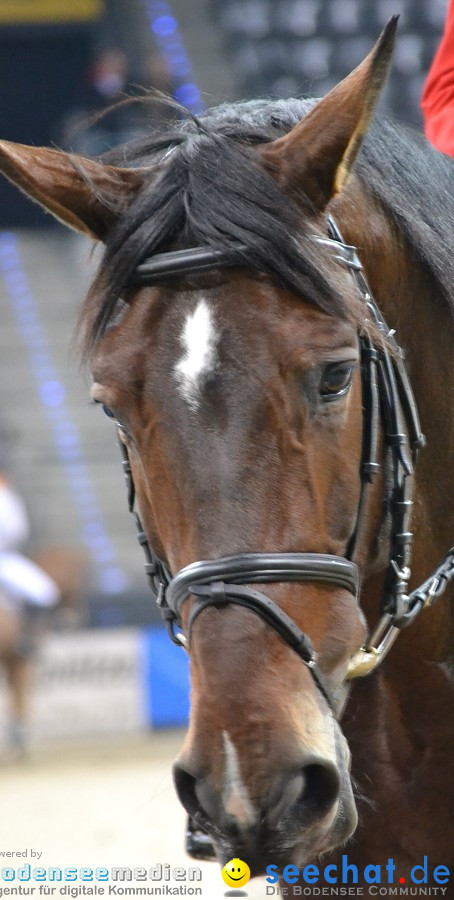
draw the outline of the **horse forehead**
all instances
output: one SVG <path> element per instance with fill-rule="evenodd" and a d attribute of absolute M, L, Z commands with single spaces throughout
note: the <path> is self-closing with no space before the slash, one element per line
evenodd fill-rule
<path fill-rule="evenodd" d="M 214 311 L 206 297 L 199 298 L 193 310 L 185 313 L 179 336 L 179 358 L 174 367 L 174 375 L 178 390 L 191 407 L 197 407 L 199 402 L 199 394 L 204 380 L 219 367 L 218 353 L 219 333 L 216 323 Z"/>
<path fill-rule="evenodd" d="M 200 289 L 153 289 L 152 296 L 149 290 L 143 288 L 118 324 L 109 329 L 99 345 L 94 359 L 93 374 L 96 381 L 115 384 L 127 390 L 130 381 L 152 378 L 155 368 L 161 383 L 163 378 L 172 382 L 176 392 L 195 408 L 200 387 L 208 381 L 211 374 L 222 374 L 222 370 L 252 353 L 256 362 L 274 359 L 284 364 L 294 351 L 311 361 L 321 351 L 351 344 L 356 337 L 356 327 L 353 323 L 330 316 L 287 291 L 247 277 L 231 277 L 229 281 Z M 222 352 L 227 346 L 231 348 L 229 353 Z"/>

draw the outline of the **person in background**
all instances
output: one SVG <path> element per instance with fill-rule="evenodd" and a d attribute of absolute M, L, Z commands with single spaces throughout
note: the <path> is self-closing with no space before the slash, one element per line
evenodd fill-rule
<path fill-rule="evenodd" d="M 146 54 L 143 59 L 137 61 L 132 72 L 127 56 L 119 47 L 104 48 L 96 55 L 85 76 L 85 106 L 69 111 L 62 123 L 58 142 L 66 149 L 91 157 L 96 157 L 121 144 L 147 136 L 151 128 L 159 127 L 180 115 L 176 112 L 172 113 L 167 106 L 156 99 L 156 93 L 173 96 L 175 85 L 166 63 L 162 56 L 154 50 Z"/>
<path fill-rule="evenodd" d="M 25 543 L 29 536 L 29 525 L 26 510 L 22 500 L 9 483 L 5 473 L 0 471 L 0 596 L 3 595 L 3 604 L 15 609 L 24 606 L 41 609 L 47 609 L 57 605 L 59 598 L 59 591 L 56 583 L 37 565 L 17 550 Z"/>
<path fill-rule="evenodd" d="M 450 0 L 447 12 L 444 33 L 428 74 L 424 87 L 421 104 L 424 118 L 425 133 L 429 141 L 439 150 L 447 155 L 454 156 L 454 0 Z"/>
<path fill-rule="evenodd" d="M 8 743 L 15 753 L 22 756 L 26 748 L 27 729 L 26 724 L 27 702 L 32 660 L 40 637 L 47 624 L 48 612 L 60 601 L 60 591 L 55 581 L 39 566 L 19 551 L 29 537 L 29 525 L 27 513 L 22 499 L 10 483 L 4 462 L 0 457 L 0 663 L 6 674 L 9 691 Z"/>

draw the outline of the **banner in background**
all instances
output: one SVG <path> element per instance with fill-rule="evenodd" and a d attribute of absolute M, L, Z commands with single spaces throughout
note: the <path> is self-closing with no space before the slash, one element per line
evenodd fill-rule
<path fill-rule="evenodd" d="M 188 660 L 186 654 L 170 642 L 163 625 L 147 629 L 126 628 L 84 630 L 68 634 L 53 634 L 44 639 L 36 664 L 29 704 L 29 731 L 32 744 L 137 734 L 151 728 L 173 727 L 186 724 L 189 710 L 189 689 Z M 9 698 L 5 679 L 0 671 L 0 747 L 6 745 Z"/>
<path fill-rule="evenodd" d="M 53 24 L 76 22 L 88 22 L 98 19 L 104 12 L 103 0 L 13 0 L 0 0 L 0 25 Z"/>

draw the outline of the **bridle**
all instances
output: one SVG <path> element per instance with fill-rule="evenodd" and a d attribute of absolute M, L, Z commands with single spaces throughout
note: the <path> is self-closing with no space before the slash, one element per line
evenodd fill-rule
<path fill-rule="evenodd" d="M 261 617 L 300 657 L 333 710 L 336 704 L 318 666 L 316 654 L 309 638 L 275 602 L 250 585 L 278 582 L 306 582 L 333 585 L 348 591 L 358 599 L 359 576 L 354 557 L 363 519 L 368 488 L 381 469 L 378 457 L 380 421 L 390 460 L 391 478 L 385 479 L 385 508 L 390 521 L 390 555 L 381 604 L 381 618 L 367 645 L 359 649 L 350 660 L 346 676 L 348 680 L 368 674 L 383 660 L 400 631 L 414 620 L 421 611 L 434 603 L 454 576 L 454 547 L 450 550 L 434 573 L 418 588 L 408 593 L 412 534 L 409 528 L 412 505 L 412 484 L 418 452 L 425 442 L 420 427 L 415 401 L 404 362 L 404 355 L 373 299 L 355 248 L 345 244 L 334 220 L 329 216 L 327 237 L 316 236 L 314 240 L 332 250 L 337 261 L 348 267 L 356 283 L 358 293 L 364 304 L 367 319 L 372 321 L 381 339 L 377 344 L 366 330 L 359 335 L 364 407 L 360 494 L 355 525 L 344 557 L 318 553 L 251 553 L 191 563 L 173 576 L 151 547 L 135 506 L 135 489 L 127 447 L 120 439 L 130 512 L 135 516 L 139 540 L 146 557 L 145 570 L 153 596 L 161 611 L 172 641 L 189 650 L 194 622 L 206 608 L 235 604 L 248 608 Z M 161 283 L 185 275 L 238 265 L 238 251 L 231 253 L 203 247 L 158 254 L 138 266 L 129 283 L 134 286 Z M 182 608 L 189 597 L 194 598 L 188 619 L 186 636 L 182 632 Z M 120 433 L 124 426 L 117 422 Z"/>
<path fill-rule="evenodd" d="M 380 422 L 392 476 L 384 478 L 385 508 L 389 521 L 389 560 L 381 602 L 381 615 L 377 626 L 366 645 L 358 649 L 350 659 L 345 678 L 349 680 L 369 674 L 382 662 L 401 630 L 413 622 L 421 611 L 433 605 L 454 576 L 454 547 L 450 549 L 438 567 L 420 587 L 408 593 L 410 575 L 412 487 L 417 456 L 425 441 L 420 426 L 415 400 L 407 374 L 403 352 L 383 318 L 372 296 L 355 247 L 345 244 L 336 223 L 330 215 L 327 237 L 316 236 L 314 240 L 330 249 L 338 261 L 349 269 L 365 308 L 366 318 L 372 321 L 381 339 L 376 344 L 366 329 L 359 335 L 363 399 L 363 427 L 360 494 L 355 524 L 344 557 L 318 553 L 251 553 L 191 563 L 173 576 L 151 547 L 135 505 L 135 488 L 127 446 L 120 438 L 129 509 L 135 518 L 139 542 L 145 554 L 145 570 L 151 591 L 167 626 L 171 640 L 189 651 L 194 622 L 206 608 L 236 604 L 253 611 L 299 655 L 334 713 L 336 700 L 318 667 L 316 655 L 310 639 L 276 603 L 250 585 L 278 582 L 319 583 L 333 585 L 348 591 L 357 599 L 359 595 L 359 573 L 354 557 L 361 529 L 369 486 L 383 465 L 378 461 Z M 163 283 L 181 276 L 245 264 L 239 248 L 231 254 L 224 250 L 197 248 L 158 254 L 139 265 L 130 280 L 130 285 L 141 286 Z M 195 858 L 211 858 L 215 853 L 210 837 L 193 817 L 189 816 L 186 834 L 186 851 Z M 182 634 L 182 608 L 189 597 L 194 598 L 187 621 L 187 635 Z M 122 423 L 116 422 L 120 433 L 123 429 Z"/>

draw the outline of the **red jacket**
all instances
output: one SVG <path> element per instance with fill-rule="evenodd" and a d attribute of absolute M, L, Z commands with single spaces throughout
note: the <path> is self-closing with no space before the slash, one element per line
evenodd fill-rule
<path fill-rule="evenodd" d="M 430 142 L 439 150 L 454 157 L 454 0 L 450 0 L 443 37 L 431 66 L 422 95 L 422 107 L 424 118 L 426 135 Z"/>

